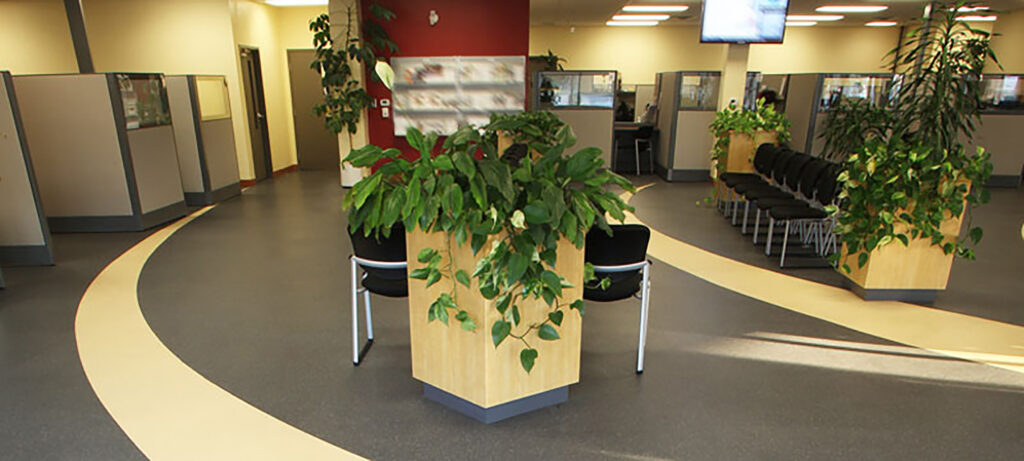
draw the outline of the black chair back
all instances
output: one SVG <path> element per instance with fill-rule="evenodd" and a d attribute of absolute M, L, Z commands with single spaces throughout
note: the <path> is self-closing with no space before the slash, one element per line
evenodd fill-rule
<path fill-rule="evenodd" d="M 840 165 L 831 162 L 826 169 L 821 175 L 816 186 L 816 194 L 815 198 L 821 203 L 826 205 L 833 202 L 839 190 L 838 189 L 837 177 L 841 173 L 842 169 Z"/>
<path fill-rule="evenodd" d="M 787 148 L 782 147 L 776 157 L 776 159 L 771 168 L 771 176 L 774 181 L 779 184 L 783 183 L 787 166 L 795 157 L 796 153 Z"/>
<path fill-rule="evenodd" d="M 406 233 L 404 227 L 400 222 L 392 228 L 389 237 L 380 236 L 380 240 L 375 235 L 365 236 L 361 228 L 353 234 L 350 229 L 349 234 L 355 256 L 362 259 L 381 262 L 401 262 L 406 261 Z M 375 293 L 387 296 L 405 296 L 407 291 L 407 269 L 386 269 L 360 265 L 368 276 L 363 281 L 363 286 Z"/>
<path fill-rule="evenodd" d="M 648 140 L 653 136 L 654 125 L 642 124 L 637 130 L 635 135 L 635 139 Z"/>
<path fill-rule="evenodd" d="M 814 197 L 818 182 L 822 174 L 829 167 L 829 162 L 819 158 L 815 158 L 806 165 L 799 179 L 799 190 L 805 197 L 810 198 Z"/>
<path fill-rule="evenodd" d="M 650 238 L 650 229 L 643 225 L 626 224 L 624 225 L 611 225 L 613 235 L 609 236 L 602 230 L 595 226 L 588 233 L 586 237 L 585 261 L 597 266 L 617 266 L 642 262 L 646 260 L 647 248 Z M 612 283 L 605 289 L 584 287 L 584 298 L 597 301 L 611 301 L 626 298 L 638 292 L 642 278 L 641 269 L 629 271 L 601 274 L 597 273 L 598 279 L 608 278 Z"/>
<path fill-rule="evenodd" d="M 804 169 L 813 158 L 806 154 L 800 153 L 796 153 L 787 165 L 784 175 L 783 183 L 791 190 L 796 190 L 798 186 L 800 177 Z"/>
<path fill-rule="evenodd" d="M 770 174 L 772 165 L 777 157 L 779 152 L 779 148 L 773 144 L 769 143 L 765 143 L 758 147 L 754 157 L 753 164 L 755 171 L 766 176 Z"/>

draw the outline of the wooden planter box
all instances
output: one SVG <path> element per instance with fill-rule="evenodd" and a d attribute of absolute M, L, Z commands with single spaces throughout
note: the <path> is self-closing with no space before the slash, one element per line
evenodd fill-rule
<path fill-rule="evenodd" d="M 500 318 L 494 300 L 486 300 L 479 293 L 476 280 L 472 279 L 470 289 L 444 278 L 428 289 L 422 280 L 409 279 L 410 339 L 413 377 L 424 383 L 426 397 L 487 423 L 566 401 L 568 397 L 568 385 L 578 383 L 581 339 L 581 317 L 577 311 L 566 308 L 562 324 L 558 331 L 561 339 L 553 341 L 540 340 L 535 331 L 526 338 L 539 355 L 531 372 L 527 373 L 521 366 L 519 356 L 523 343 L 509 336 L 495 349 L 490 334 L 492 323 Z M 564 239 L 558 243 L 556 271 L 575 286 L 563 290 L 563 300 L 570 302 L 582 297 L 584 253 Z M 447 326 L 438 321 L 427 323 L 428 308 L 441 292 L 450 290 L 454 283 L 459 306 L 466 311 L 478 326 L 475 332 L 463 331 L 453 318 Z M 417 254 L 425 247 L 438 249 L 444 257 L 439 267 L 445 267 L 448 263 L 444 242 L 448 236 L 443 233 L 426 233 L 418 230 L 407 234 L 407 254 L 410 271 L 423 265 L 416 261 Z M 519 302 L 522 322 L 511 331 L 516 335 L 525 330 L 525 325 L 543 322 L 549 309 L 542 299 Z M 454 270 L 460 268 L 472 274 L 477 261 L 468 243 L 455 248 L 453 239 Z M 478 256 L 483 257 L 490 246 L 488 241 Z"/>
<path fill-rule="evenodd" d="M 846 286 L 865 300 L 892 300 L 921 303 L 930 303 L 934 301 L 938 293 L 946 288 L 955 253 L 945 254 L 940 246 L 932 245 L 930 239 L 912 239 L 907 247 L 897 240 L 872 251 L 866 264 L 862 267 L 858 267 L 856 255 L 849 255 L 845 243 L 842 248 L 839 263 L 839 272 L 846 277 Z M 945 220 L 939 228 L 948 241 L 955 241 L 960 232 L 962 215 Z M 852 271 L 848 274 L 842 268 L 845 263 Z M 910 234 L 904 224 L 902 232 Z M 895 230 L 901 232 L 900 225 Z"/>
<path fill-rule="evenodd" d="M 770 143 L 777 144 L 779 135 L 775 132 L 763 131 L 757 131 L 751 134 L 731 132 L 726 164 L 726 172 L 750 173 L 755 171 L 753 164 L 753 158 L 758 147 L 764 143 Z"/>

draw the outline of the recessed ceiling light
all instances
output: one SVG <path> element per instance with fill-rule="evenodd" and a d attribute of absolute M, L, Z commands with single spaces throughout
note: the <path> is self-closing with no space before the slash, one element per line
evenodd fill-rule
<path fill-rule="evenodd" d="M 997 16 L 993 15 L 981 16 L 983 15 L 969 15 L 965 16 L 960 16 L 955 19 L 960 21 L 971 22 L 992 22 L 997 20 Z"/>
<path fill-rule="evenodd" d="M 612 17 L 612 20 L 619 21 L 659 21 L 666 20 L 671 16 L 667 14 L 617 14 Z"/>
<path fill-rule="evenodd" d="M 872 27 L 889 27 L 898 25 L 898 22 L 894 21 L 872 21 L 865 24 L 865 26 Z"/>
<path fill-rule="evenodd" d="M 829 5 L 816 8 L 815 11 L 825 13 L 871 13 L 883 11 L 888 9 L 888 6 L 880 5 Z"/>
<path fill-rule="evenodd" d="M 660 22 L 656 21 L 620 21 L 610 20 L 605 23 L 608 26 L 655 26 Z"/>
<path fill-rule="evenodd" d="M 328 0 L 265 0 L 266 4 L 273 6 L 287 7 L 292 6 L 323 6 L 328 5 Z"/>
<path fill-rule="evenodd" d="M 804 27 L 813 26 L 818 23 L 814 21 L 786 21 L 785 24 L 786 27 Z"/>
<path fill-rule="evenodd" d="M 626 5 L 621 10 L 625 12 L 638 12 L 651 13 L 662 12 L 667 13 L 688 11 L 689 6 L 685 5 Z"/>
<path fill-rule="evenodd" d="M 786 21 L 836 21 L 844 19 L 844 15 L 786 15 Z"/>
<path fill-rule="evenodd" d="M 987 6 L 964 6 L 957 8 L 957 12 L 974 12 L 985 11 L 991 8 Z M 949 8 L 949 11 L 953 11 L 953 8 Z"/>

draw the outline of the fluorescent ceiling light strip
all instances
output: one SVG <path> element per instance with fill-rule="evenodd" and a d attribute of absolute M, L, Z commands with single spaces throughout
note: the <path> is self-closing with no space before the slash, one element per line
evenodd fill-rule
<path fill-rule="evenodd" d="M 883 11 L 888 9 L 888 6 L 880 5 L 827 5 L 816 8 L 815 11 L 825 13 L 871 13 Z"/>
<path fill-rule="evenodd" d="M 997 20 L 997 16 L 993 15 L 984 16 L 980 15 L 970 15 L 966 16 L 962 16 L 955 18 L 960 21 L 971 22 L 991 22 Z"/>
<path fill-rule="evenodd" d="M 957 8 L 957 12 L 974 12 L 985 11 L 991 8 L 987 6 L 965 6 Z M 953 8 L 949 8 L 949 12 L 953 10 Z"/>
<path fill-rule="evenodd" d="M 889 27 L 898 25 L 897 21 L 872 21 L 865 24 L 865 26 L 872 27 Z"/>
<path fill-rule="evenodd" d="M 612 17 L 612 20 L 617 21 L 660 21 L 669 19 L 670 15 L 666 14 L 617 14 Z"/>
<path fill-rule="evenodd" d="M 813 26 L 818 23 L 814 21 L 786 21 L 784 26 L 791 27 L 804 27 Z"/>
<path fill-rule="evenodd" d="M 285 7 L 294 6 L 324 6 L 328 5 L 328 0 L 266 0 L 266 4 L 273 6 Z"/>
<path fill-rule="evenodd" d="M 657 12 L 667 13 L 688 11 L 689 6 L 685 5 L 627 5 L 622 8 L 622 11 L 627 12 L 659 13 Z"/>
<path fill-rule="evenodd" d="M 655 26 L 660 22 L 656 21 L 618 21 L 610 20 L 605 23 L 608 26 Z"/>
<path fill-rule="evenodd" d="M 844 19 L 844 15 L 786 15 L 786 21 L 836 21 Z"/>

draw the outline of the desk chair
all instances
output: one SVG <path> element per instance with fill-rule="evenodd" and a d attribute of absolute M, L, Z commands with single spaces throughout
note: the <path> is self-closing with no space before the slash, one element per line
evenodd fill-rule
<path fill-rule="evenodd" d="M 650 170 L 653 174 L 654 169 L 653 158 L 653 145 L 651 140 L 653 136 L 654 125 L 641 125 L 636 132 L 634 140 L 636 163 L 636 174 L 640 175 L 640 143 L 646 143 L 646 149 L 649 153 L 649 164 Z"/>
<path fill-rule="evenodd" d="M 631 296 L 638 297 L 641 302 L 636 369 L 636 374 L 641 374 L 643 370 L 649 306 L 650 282 L 649 276 L 651 263 L 645 258 L 651 231 L 646 226 L 634 224 L 627 225 L 612 225 L 613 235 L 609 236 L 602 230 L 595 227 L 586 235 L 585 260 L 593 265 L 595 274 L 599 280 L 606 278 L 612 280 L 606 290 L 585 286 L 583 296 L 585 300 L 602 302 L 617 301 Z"/>
<path fill-rule="evenodd" d="M 373 236 L 365 237 L 362 229 L 349 233 L 354 254 L 350 256 L 351 264 L 353 365 L 358 366 L 372 346 L 374 340 L 370 297 L 370 293 L 391 297 L 408 297 L 405 229 L 400 223 L 391 229 L 390 236 L 386 238 L 382 236 L 379 240 Z M 358 339 L 358 302 L 359 294 L 363 294 L 367 327 L 367 341 L 360 350 Z M 363 270 L 362 278 L 357 277 L 359 267 Z"/>

